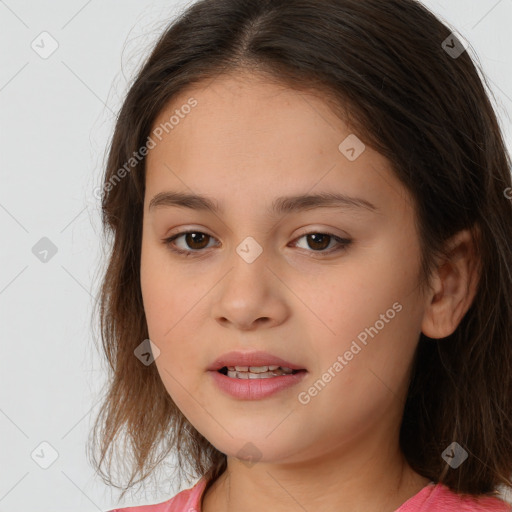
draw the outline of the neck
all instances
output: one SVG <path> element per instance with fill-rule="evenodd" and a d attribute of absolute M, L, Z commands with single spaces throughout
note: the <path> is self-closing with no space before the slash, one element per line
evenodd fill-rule
<path fill-rule="evenodd" d="M 414 472 L 398 449 L 380 451 L 375 447 L 367 447 L 362 453 L 358 446 L 349 451 L 344 447 L 319 456 L 314 460 L 309 459 L 295 462 L 263 463 L 250 464 L 228 456 L 226 469 L 213 484 L 203 497 L 202 512 L 258 512 L 269 509 L 275 512 L 287 512 L 292 509 L 312 511 L 320 509 L 324 512 L 393 512 L 428 484 L 430 480 Z"/>

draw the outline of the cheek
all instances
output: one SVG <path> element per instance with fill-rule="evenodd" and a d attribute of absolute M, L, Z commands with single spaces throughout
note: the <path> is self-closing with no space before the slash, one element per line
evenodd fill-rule
<path fill-rule="evenodd" d="M 155 362 L 162 380 L 169 394 L 178 401 L 183 384 L 190 390 L 192 384 L 194 372 L 198 370 L 198 361 L 201 361 L 199 344 L 193 342 L 193 335 L 190 331 L 190 319 L 194 312 L 194 305 L 198 300 L 194 291 L 194 287 L 187 286 L 179 274 L 172 269 L 164 251 L 153 247 L 147 247 L 143 244 L 141 256 L 141 289 L 145 314 L 148 328 L 149 338 L 159 348 L 160 353 Z"/>
<path fill-rule="evenodd" d="M 403 306 L 411 297 L 411 282 L 405 274 L 389 268 L 385 258 L 348 258 L 334 271 L 318 276 L 314 282 L 309 276 L 300 277 L 299 282 L 295 277 L 294 292 L 310 310 L 307 315 L 308 323 L 316 329 L 317 335 L 310 339 L 329 340 L 328 346 L 332 342 L 343 345 L 344 341 L 350 344 L 350 340 L 379 320 L 380 316 L 388 314 L 391 318 L 398 317 L 401 313 L 396 312 L 397 306 L 393 310 L 393 304 L 398 302 Z M 392 260 L 392 253 L 387 257 Z M 387 326 L 397 322 L 391 321 Z"/>
<path fill-rule="evenodd" d="M 166 344 L 167 339 L 172 335 L 175 325 L 185 313 L 187 298 L 187 288 L 180 281 L 180 274 L 172 269 L 163 249 L 143 239 L 141 255 L 141 290 L 145 314 L 151 339 L 158 343 Z"/>
<path fill-rule="evenodd" d="M 344 393 L 349 388 L 352 396 L 358 395 L 361 400 L 368 399 L 370 389 L 375 397 L 387 393 L 386 389 L 399 390 L 403 387 L 420 333 L 422 312 L 415 279 L 417 270 L 413 255 L 408 255 L 407 263 L 398 265 L 398 248 L 388 247 L 380 252 L 378 260 L 352 262 L 348 260 L 342 271 L 325 287 L 315 288 L 315 293 L 310 292 L 305 302 L 312 305 L 312 309 L 322 322 L 310 316 L 308 338 L 315 341 L 319 359 L 317 369 L 321 373 L 334 365 L 341 355 L 345 361 L 342 370 L 334 371 L 337 377 L 332 388 Z M 306 284 L 302 290 L 307 293 Z"/>
<path fill-rule="evenodd" d="M 161 278 L 158 264 L 150 251 L 143 251 L 141 257 L 141 289 L 143 304 L 149 332 L 150 338 L 156 342 L 164 337 L 166 329 L 165 325 L 168 321 L 165 312 L 172 312 L 172 295 L 167 287 Z"/>
<path fill-rule="evenodd" d="M 160 352 L 154 363 L 157 368 L 161 380 L 167 392 L 177 406 L 190 421 L 194 415 L 194 401 L 191 396 L 195 397 L 201 404 L 201 389 L 197 387 L 197 361 L 201 360 L 194 343 L 191 342 L 190 333 L 186 333 L 186 312 L 182 301 L 160 274 L 151 269 L 159 267 L 153 267 L 141 273 L 141 281 L 144 306 L 148 328 L 149 338 L 158 348 Z"/>

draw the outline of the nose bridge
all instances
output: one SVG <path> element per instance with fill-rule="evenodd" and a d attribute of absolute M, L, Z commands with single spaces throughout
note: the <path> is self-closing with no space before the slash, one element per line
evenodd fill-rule
<path fill-rule="evenodd" d="M 230 269 L 219 289 L 216 301 L 213 306 L 213 315 L 216 319 L 233 324 L 240 329 L 249 329 L 259 319 L 264 319 L 272 324 L 281 322 L 286 314 L 286 307 L 279 295 L 278 290 L 274 289 L 277 284 L 274 276 L 267 268 L 267 258 L 263 247 L 253 236 L 246 236 L 234 249 L 234 254 L 231 254 L 229 264 Z"/>
<path fill-rule="evenodd" d="M 244 302 L 254 300 L 261 302 L 262 298 L 261 294 L 266 287 L 266 266 L 267 260 L 263 245 L 258 242 L 254 236 L 247 236 L 233 248 L 234 250 L 230 257 L 229 265 L 231 270 L 227 277 L 228 281 L 233 286 L 228 286 L 234 294 L 244 298 Z M 247 285 L 248 289 L 245 290 L 240 287 Z"/>
<path fill-rule="evenodd" d="M 259 259 L 260 263 L 265 258 L 261 258 L 263 251 L 263 246 L 252 236 L 246 236 L 237 246 L 235 250 L 238 255 L 246 264 L 251 265 Z"/>

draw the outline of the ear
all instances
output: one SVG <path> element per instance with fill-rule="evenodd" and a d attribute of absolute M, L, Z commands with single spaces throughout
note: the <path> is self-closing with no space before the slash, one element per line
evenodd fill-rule
<path fill-rule="evenodd" d="M 454 332 L 467 311 L 470 307 L 475 296 L 481 273 L 481 265 L 474 236 L 479 236 L 479 230 L 475 226 L 475 234 L 468 230 L 459 231 L 447 244 L 447 257 L 441 261 L 432 279 L 432 290 L 426 295 L 426 307 L 422 323 L 422 331 L 424 335 L 436 339 L 447 337 Z"/>

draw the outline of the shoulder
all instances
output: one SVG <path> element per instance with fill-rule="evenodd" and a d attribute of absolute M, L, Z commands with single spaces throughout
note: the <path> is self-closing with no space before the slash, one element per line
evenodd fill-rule
<path fill-rule="evenodd" d="M 202 478 L 192 487 L 184 490 L 180 492 L 172 498 L 164 502 L 156 504 L 130 507 L 111 510 L 107 512 L 200 512 L 200 505 L 202 494 L 206 485 L 206 480 Z"/>
<path fill-rule="evenodd" d="M 435 484 L 431 483 L 425 487 L 417 494 L 404 503 L 396 512 L 449 512 L 453 511 L 462 512 L 512 512 L 512 505 L 496 497 L 487 495 L 477 496 L 456 493 L 446 486 L 440 483 Z"/>

